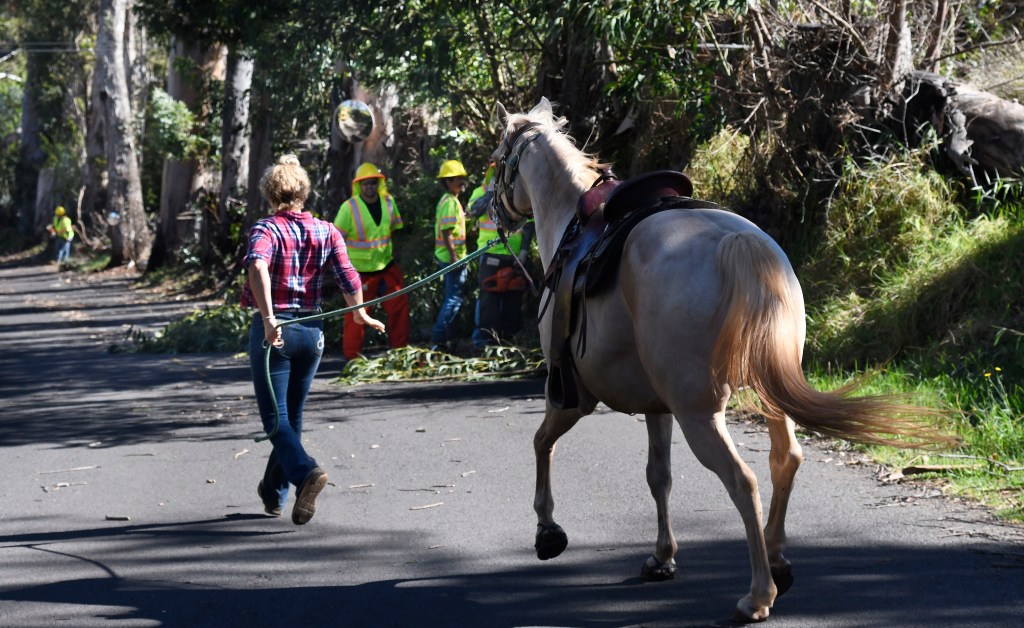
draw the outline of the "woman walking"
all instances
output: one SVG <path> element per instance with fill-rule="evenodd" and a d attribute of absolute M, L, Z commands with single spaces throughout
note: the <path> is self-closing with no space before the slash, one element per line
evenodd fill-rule
<path fill-rule="evenodd" d="M 264 172 L 258 187 L 276 213 L 259 221 L 251 228 L 247 257 L 248 281 L 243 290 L 242 306 L 259 308 L 250 328 L 249 352 L 254 388 L 263 425 L 273 446 L 263 478 L 256 487 L 267 514 L 279 517 L 286 502 L 290 484 L 298 488 L 291 521 L 298 525 L 306 524 L 315 513 L 317 495 L 327 484 L 327 475 L 301 445 L 302 413 L 306 397 L 318 368 L 324 349 L 323 320 L 315 320 L 279 327 L 280 322 L 320 314 L 325 270 L 330 268 L 348 306 L 359 305 L 362 301 L 359 275 L 349 260 L 341 233 L 330 223 L 315 218 L 303 208 L 310 189 L 309 177 L 294 155 L 285 155 Z M 384 332 L 384 325 L 361 308 L 353 312 L 356 321 Z M 271 348 L 268 384 L 264 355 L 268 344 Z"/>

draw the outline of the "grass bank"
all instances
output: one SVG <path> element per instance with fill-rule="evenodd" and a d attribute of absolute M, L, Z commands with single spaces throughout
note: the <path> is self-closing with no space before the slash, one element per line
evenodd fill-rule
<path fill-rule="evenodd" d="M 869 371 L 868 388 L 914 396 L 931 405 L 952 410 L 948 428 L 963 438 L 963 446 L 946 456 L 913 454 L 877 449 L 872 454 L 884 462 L 940 481 L 948 492 L 972 497 L 992 507 L 1008 519 L 1024 522 L 1024 366 L 1019 359 L 1024 327 L 1024 210 L 1019 188 L 1008 187 L 983 195 L 956 189 L 928 168 L 920 155 L 910 154 L 846 171 L 819 246 L 799 269 L 808 300 L 808 362 L 813 379 L 823 387 L 835 386 L 855 372 Z"/>

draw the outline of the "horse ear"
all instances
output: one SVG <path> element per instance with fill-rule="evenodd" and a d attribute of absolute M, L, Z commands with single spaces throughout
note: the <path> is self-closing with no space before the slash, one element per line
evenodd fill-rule
<path fill-rule="evenodd" d="M 501 126 L 507 126 L 508 114 L 505 108 L 501 102 L 497 102 L 496 107 L 496 116 Z"/>
<path fill-rule="evenodd" d="M 529 115 L 532 116 L 535 114 L 546 114 L 551 117 L 553 117 L 553 110 L 550 101 L 545 97 L 541 97 L 540 101 L 531 111 Z"/>

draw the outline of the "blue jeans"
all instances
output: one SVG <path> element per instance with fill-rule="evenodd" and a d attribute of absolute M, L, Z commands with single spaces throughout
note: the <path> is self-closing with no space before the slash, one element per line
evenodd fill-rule
<path fill-rule="evenodd" d="M 468 266 L 464 265 L 444 275 L 445 296 L 431 333 L 431 344 L 438 344 L 446 342 L 449 338 L 449 332 L 464 300 L 463 294 L 468 270 Z M 440 269 L 450 264 L 436 259 Z"/>
<path fill-rule="evenodd" d="M 306 453 L 301 443 L 302 415 L 305 400 L 317 371 L 324 349 L 323 320 L 288 325 L 282 328 L 283 347 L 271 347 L 269 370 L 279 417 L 277 432 L 270 440 L 273 448 L 267 463 L 263 479 L 264 502 L 269 506 L 282 506 L 286 502 L 290 484 L 300 487 L 308 475 L 317 465 L 316 461 Z M 250 329 L 249 352 L 251 371 L 255 392 L 264 431 L 269 434 L 274 428 L 275 412 L 266 373 L 264 344 L 265 338 L 264 321 L 257 311 Z M 294 319 L 294 315 L 280 312 L 277 316 L 279 321 Z"/>
<path fill-rule="evenodd" d="M 56 246 L 57 250 L 56 261 L 59 264 L 65 261 L 69 258 L 71 249 L 72 241 L 71 239 L 65 239 L 57 237 Z"/>

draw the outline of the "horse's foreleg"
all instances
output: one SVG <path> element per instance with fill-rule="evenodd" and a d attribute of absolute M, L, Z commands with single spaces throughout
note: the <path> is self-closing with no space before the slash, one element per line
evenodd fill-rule
<path fill-rule="evenodd" d="M 658 523 L 658 535 L 654 555 L 645 562 L 641 574 L 646 580 L 667 580 L 675 577 L 677 569 L 674 557 L 677 550 L 677 544 L 672 531 L 669 502 L 672 487 L 671 460 L 672 414 L 646 414 L 646 420 L 649 442 L 648 462 L 646 471 L 647 481 L 656 504 Z"/>
<path fill-rule="evenodd" d="M 773 491 L 768 518 L 765 528 L 765 541 L 773 578 L 778 589 L 777 595 L 781 595 L 787 591 L 793 582 L 792 570 L 789 562 L 783 555 L 786 543 L 785 521 L 789 499 L 792 491 L 795 475 L 802 461 L 802 449 L 796 439 L 793 420 L 787 416 L 780 419 L 771 418 L 767 421 L 771 442 L 771 450 L 769 458 Z"/>
<path fill-rule="evenodd" d="M 742 519 L 745 529 L 752 568 L 751 592 L 737 603 L 735 619 L 748 622 L 766 620 L 774 601 L 777 590 L 772 578 L 763 534 L 761 505 L 756 476 L 739 456 L 725 427 L 724 412 L 718 411 L 713 416 L 692 414 L 680 417 L 680 425 L 689 445 L 700 462 L 718 476 L 725 486 Z"/>
<path fill-rule="evenodd" d="M 545 413 L 545 417 L 534 438 L 534 444 L 536 460 L 536 482 L 534 507 L 538 517 L 538 524 L 535 542 L 535 548 L 539 559 L 546 560 L 558 556 L 567 547 L 567 535 L 555 522 L 553 517 L 554 501 L 551 489 L 550 470 L 557 440 L 574 426 L 583 415 L 579 410 L 565 411 L 554 409 L 549 405 Z"/>

